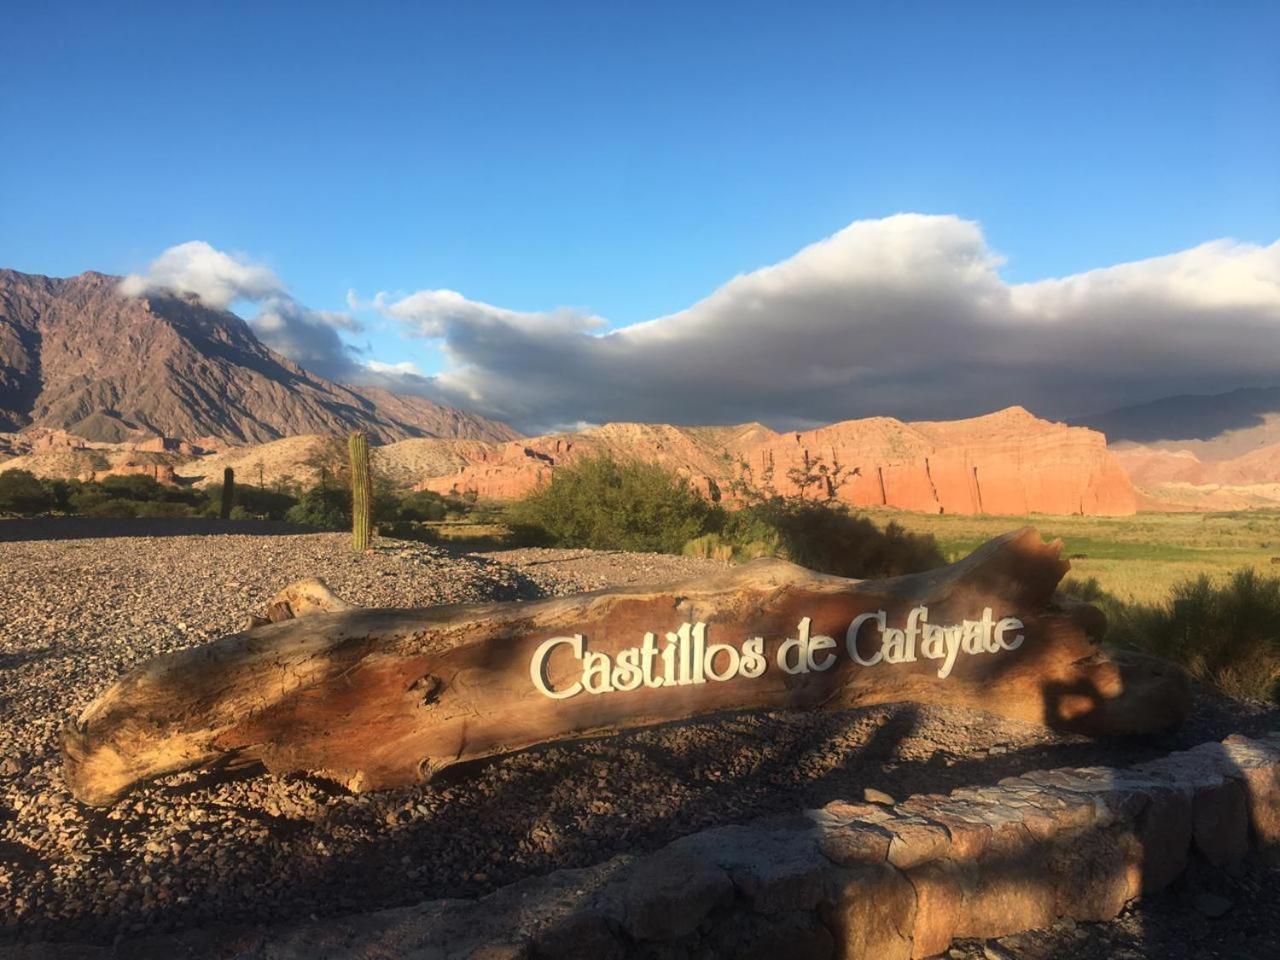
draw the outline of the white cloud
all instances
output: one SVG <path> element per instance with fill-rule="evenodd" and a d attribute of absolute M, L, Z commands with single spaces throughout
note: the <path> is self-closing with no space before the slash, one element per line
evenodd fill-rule
<path fill-rule="evenodd" d="M 998 274 L 1003 259 L 988 247 L 978 224 L 954 217 L 906 214 L 851 225 L 780 263 L 733 278 L 705 299 L 676 314 L 602 334 L 600 319 L 578 311 L 519 312 L 467 299 L 453 291 L 427 290 L 397 298 L 381 294 L 372 302 L 411 335 L 439 338 L 454 367 L 433 381 L 444 396 L 531 429 L 574 420 L 638 419 L 690 423 L 759 420 L 793 426 L 874 414 L 949 419 L 1019 403 L 1047 416 L 1070 416 L 1189 390 L 1209 391 L 1280 380 L 1274 359 L 1280 352 L 1280 242 L 1267 247 L 1221 240 L 1168 256 L 1036 283 L 1009 285 Z"/>
<path fill-rule="evenodd" d="M 138 296 L 154 292 L 166 292 L 197 295 L 205 305 L 217 309 L 224 309 L 237 299 L 256 301 L 285 294 L 285 287 L 274 272 L 267 267 L 251 263 L 243 257 L 219 251 L 204 241 L 190 241 L 169 248 L 151 263 L 146 275 L 132 274 L 122 279 L 120 291 L 127 296 Z"/>
<path fill-rule="evenodd" d="M 637 420 L 702 423 L 762 420 L 777 426 L 797 426 L 871 415 L 947 419 L 1019 403 L 1047 417 L 1085 414 L 1179 393 L 1206 393 L 1280 382 L 1280 241 L 1267 246 L 1218 240 L 1174 254 L 1028 284 L 1010 285 L 998 275 L 1003 259 L 988 246 L 978 224 L 954 217 L 906 214 L 852 225 L 774 265 L 739 275 L 684 311 L 610 332 L 601 318 L 581 309 L 521 311 L 472 300 L 450 289 L 346 299 L 351 310 L 376 309 L 409 336 L 434 340 L 451 363 L 446 373 L 423 377 L 412 363 L 365 360 L 341 335 L 363 329 L 349 314 L 312 310 L 292 299 L 272 271 L 195 241 L 169 249 L 142 275 L 125 279 L 126 292 L 169 290 L 196 294 L 212 307 L 250 299 L 262 305 L 250 322 L 266 344 L 328 378 L 431 396 L 511 421 L 529 432 L 578 421 Z"/>
<path fill-rule="evenodd" d="M 163 293 L 197 296 L 203 304 L 214 309 L 224 309 L 239 299 L 260 304 L 259 312 L 247 321 L 265 345 L 319 375 L 341 381 L 359 377 L 365 367 L 356 360 L 359 350 L 343 341 L 338 331 L 359 333 L 364 327 L 357 319 L 345 313 L 310 309 L 289 295 L 283 282 L 269 268 L 250 262 L 247 258 L 218 250 L 204 241 L 190 241 L 167 249 L 152 263 L 145 275 L 132 274 L 121 281 L 120 292 L 127 296 Z"/>
<path fill-rule="evenodd" d="M 364 363 L 365 368 L 375 373 L 399 375 L 412 375 L 421 376 L 421 372 L 413 361 L 404 361 L 397 363 L 387 363 L 371 359 Z"/>

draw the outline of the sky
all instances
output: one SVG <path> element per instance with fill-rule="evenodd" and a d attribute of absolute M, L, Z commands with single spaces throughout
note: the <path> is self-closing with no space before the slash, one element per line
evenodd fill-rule
<path fill-rule="evenodd" d="M 63 277 L 89 269 L 131 277 L 127 292 L 190 291 L 245 316 L 268 344 L 337 380 L 379 380 L 502 417 L 529 429 L 612 419 L 803 424 L 873 414 L 937 418 L 983 412 L 1016 401 L 1046 416 L 1071 416 L 1173 394 L 1275 383 L 1280 311 L 1280 7 L 1273 3 L 403 4 L 20 4 L 7 12 L 0 49 L 0 266 Z"/>

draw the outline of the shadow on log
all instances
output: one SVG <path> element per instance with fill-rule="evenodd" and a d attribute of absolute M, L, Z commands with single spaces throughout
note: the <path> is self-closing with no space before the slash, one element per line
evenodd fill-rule
<path fill-rule="evenodd" d="M 670 587 L 611 590 L 543 601 L 374 610 L 348 607 L 316 580 L 293 585 L 272 601 L 268 617 L 244 632 L 146 662 L 114 684 L 63 731 L 65 777 L 76 798 L 93 805 L 110 804 L 142 781 L 196 767 L 259 760 L 272 772 L 307 771 L 340 781 L 354 791 L 418 782 L 453 764 L 551 742 L 740 709 L 834 709 L 901 701 L 961 706 L 1093 735 L 1150 733 L 1179 725 L 1191 708 L 1188 682 L 1178 667 L 1156 658 L 1100 647 L 1106 620 L 1097 609 L 1054 592 L 1070 564 L 1059 558 L 1061 542 L 1046 544 L 1031 527 L 994 539 L 957 563 L 930 572 L 880 581 L 857 581 L 822 575 L 779 560 L 758 560 L 715 576 Z"/>

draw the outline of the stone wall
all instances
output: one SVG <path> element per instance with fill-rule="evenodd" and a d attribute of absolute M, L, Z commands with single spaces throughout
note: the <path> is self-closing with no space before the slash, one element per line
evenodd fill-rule
<path fill-rule="evenodd" d="M 1249 856 L 1280 856 L 1280 732 L 1258 740 L 1235 736 L 1123 770 L 1099 767 L 1041 771 L 943 795 L 918 795 L 897 803 L 835 803 L 794 816 L 702 831 L 644 857 L 619 857 L 591 869 L 560 871 L 512 885 L 478 901 L 448 900 L 351 917 L 226 935 L 194 932 L 136 944 L 149 957 L 222 949 L 233 940 L 238 958 L 279 958 L 419 956 L 437 960 L 687 958 L 906 960 L 943 953 L 954 938 L 995 937 L 1050 925 L 1059 918 L 1110 920 L 1132 898 L 1164 889 L 1193 863 L 1200 869 L 1229 869 Z M 47 945 L 23 952 L 22 957 L 94 956 Z"/>

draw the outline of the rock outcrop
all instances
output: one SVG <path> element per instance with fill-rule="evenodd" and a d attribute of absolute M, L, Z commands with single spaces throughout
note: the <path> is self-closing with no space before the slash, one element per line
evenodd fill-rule
<path fill-rule="evenodd" d="M 883 506 L 936 513 L 1025 515 L 1031 513 L 1106 515 L 1130 515 L 1136 510 L 1135 494 L 1122 467 L 1107 449 L 1104 436 L 1092 430 L 1041 420 L 1016 406 L 982 417 L 959 421 L 906 423 L 890 418 L 855 420 L 807 431 L 779 434 L 755 423 L 729 428 L 685 428 L 663 425 L 609 424 L 574 434 L 559 434 L 485 448 L 456 473 L 426 478 L 419 487 L 444 493 L 472 493 L 487 499 L 517 499 L 548 480 L 555 468 L 583 456 L 606 454 L 657 461 L 678 470 L 711 495 L 727 495 L 735 480 L 745 478 L 756 487 L 770 486 L 787 495 L 800 492 L 796 473 L 817 462 L 843 468 L 844 481 L 834 492 L 839 500 L 857 506 Z M 810 486 L 809 496 L 821 492 Z"/>

